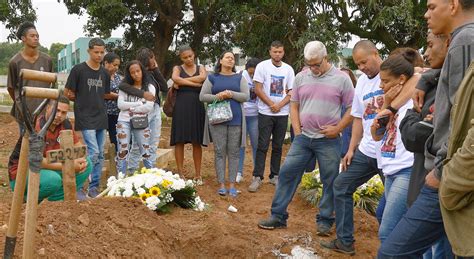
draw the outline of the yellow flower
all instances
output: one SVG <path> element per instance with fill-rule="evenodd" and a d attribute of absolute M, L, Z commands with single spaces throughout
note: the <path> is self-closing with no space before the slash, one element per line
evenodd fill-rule
<path fill-rule="evenodd" d="M 141 201 L 145 203 L 147 198 L 151 196 L 149 193 L 144 193 L 140 195 L 140 199 L 143 200 Z"/>
<path fill-rule="evenodd" d="M 168 188 L 171 184 L 172 186 L 172 182 L 168 180 L 167 181 L 166 179 L 162 181 L 162 185 L 164 188 Z"/>
<path fill-rule="evenodd" d="M 161 191 L 159 187 L 156 186 L 149 189 L 149 194 L 153 196 L 159 196 L 161 193 Z"/>
<path fill-rule="evenodd" d="M 146 173 L 147 172 L 147 168 L 143 167 L 141 169 L 141 173 Z"/>

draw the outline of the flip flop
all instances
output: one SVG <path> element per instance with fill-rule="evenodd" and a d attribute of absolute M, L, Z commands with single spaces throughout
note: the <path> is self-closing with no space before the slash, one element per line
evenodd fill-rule
<path fill-rule="evenodd" d="M 227 192 L 228 191 L 224 188 L 220 188 L 218 191 L 218 194 L 222 196 L 225 196 Z"/>

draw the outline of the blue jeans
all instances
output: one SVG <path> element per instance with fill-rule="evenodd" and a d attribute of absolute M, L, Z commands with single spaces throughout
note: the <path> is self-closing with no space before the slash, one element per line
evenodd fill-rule
<path fill-rule="evenodd" d="M 416 200 L 400 220 L 393 231 L 391 232 L 381 246 L 378 254 L 379 258 L 421 258 L 427 249 L 431 249 L 431 246 L 437 242 L 441 238 L 446 237 L 445 233 L 439 204 L 438 191 L 425 185 L 421 190 L 419 195 Z M 445 251 L 445 258 L 451 258 L 453 257 L 449 243 L 446 239 L 447 246 L 441 249 Z"/>
<path fill-rule="evenodd" d="M 427 259 L 448 258 L 454 258 L 454 254 L 452 253 L 452 249 L 448 239 L 446 235 L 443 235 L 440 239 L 423 254 L 423 259 Z"/>
<path fill-rule="evenodd" d="M 149 148 L 150 157 L 149 159 L 152 163 L 152 168 L 155 163 L 157 158 L 156 152 L 159 144 L 161 133 L 161 123 L 162 125 L 161 116 L 161 109 L 159 105 L 155 103 L 153 113 L 149 114 L 149 118 L 150 140 L 150 150 Z M 132 135 L 132 146 L 129 157 L 128 162 L 128 167 L 130 172 L 134 172 L 134 171 L 138 170 L 140 159 L 141 161 L 141 152 L 138 147 L 137 142 L 134 135 Z"/>
<path fill-rule="evenodd" d="M 371 179 L 372 177 L 380 172 L 377 166 L 377 160 L 363 154 L 358 148 L 354 154 L 351 163 L 346 170 L 338 175 L 334 182 L 334 190 L 335 202 L 337 205 L 335 209 L 336 215 L 336 229 L 337 239 L 347 246 L 354 242 L 353 232 L 354 234 L 353 209 L 354 209 L 353 194 L 359 186 Z"/>
<path fill-rule="evenodd" d="M 255 162 L 256 154 L 258 143 L 258 116 L 247 116 L 245 117 L 246 121 L 246 131 L 250 138 L 250 142 L 252 147 L 253 162 L 255 167 Z M 243 167 L 245 156 L 245 147 L 241 147 L 240 150 L 240 156 L 239 160 L 238 171 L 239 173 L 243 173 Z"/>
<path fill-rule="evenodd" d="M 288 216 L 287 208 L 295 193 L 300 182 L 308 161 L 316 157 L 319 163 L 320 177 L 323 184 L 323 190 L 321 199 L 319 205 L 319 213 L 316 217 L 316 221 L 318 225 L 324 225 L 331 227 L 334 221 L 334 207 L 333 182 L 337 176 L 339 171 L 340 153 L 340 138 L 328 139 L 330 138 L 310 138 L 301 134 L 295 137 L 279 174 L 279 180 L 276 188 L 271 210 L 272 217 L 278 219 L 281 223 L 286 223 Z"/>
<path fill-rule="evenodd" d="M 407 196 L 410 177 L 411 171 L 411 167 L 403 169 L 392 175 L 387 175 L 385 178 L 385 192 L 386 202 L 379 230 L 379 238 L 382 245 L 387 237 L 388 237 L 403 216 L 407 211 Z"/>
<path fill-rule="evenodd" d="M 131 121 L 118 121 L 117 126 L 118 153 L 117 154 L 117 169 L 119 173 L 127 174 L 127 159 L 129 156 L 130 144 L 130 140 L 133 135 L 134 139 L 132 145 L 137 145 L 141 155 L 140 157 L 131 159 L 131 156 L 128 160 L 129 164 L 132 160 L 135 165 L 138 164 L 143 157 L 143 163 L 146 168 L 151 168 L 153 165 L 153 160 L 151 160 L 151 148 L 150 143 L 151 139 L 150 128 L 140 129 L 131 129 Z M 129 169 L 129 172 L 133 173 L 135 171 Z M 138 159 L 138 161 L 133 160 L 134 159 Z"/>
<path fill-rule="evenodd" d="M 90 179 L 89 189 L 95 188 L 99 188 L 100 181 L 104 159 L 104 148 L 106 131 L 104 128 L 99 130 L 82 130 L 83 139 L 86 143 L 88 152 L 88 156 L 92 163 L 93 167 L 92 171 L 90 175 L 91 181 Z"/>

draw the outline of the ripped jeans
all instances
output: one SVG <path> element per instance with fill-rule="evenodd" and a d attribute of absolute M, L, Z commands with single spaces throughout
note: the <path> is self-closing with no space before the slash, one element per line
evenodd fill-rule
<path fill-rule="evenodd" d="M 141 156 L 143 160 L 143 165 L 147 168 L 152 168 L 153 164 L 150 153 L 151 149 L 150 145 L 151 137 L 150 130 L 148 127 L 144 129 L 132 129 L 130 121 L 118 121 L 116 126 L 117 132 L 118 153 L 117 154 L 117 171 L 120 173 L 127 174 L 127 160 L 130 152 L 131 145 L 130 140 L 133 133 L 134 140 L 137 141 Z M 132 161 L 138 165 L 139 161 Z M 128 174 L 134 173 L 133 172 L 129 172 Z"/>

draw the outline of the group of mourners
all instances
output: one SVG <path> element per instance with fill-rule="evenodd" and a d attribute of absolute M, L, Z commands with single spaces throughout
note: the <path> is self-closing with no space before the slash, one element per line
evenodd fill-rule
<path fill-rule="evenodd" d="M 269 218 L 257 223 L 263 229 L 286 228 L 289 215 L 287 210 L 304 173 L 319 169 L 323 189 L 316 221 L 318 236 L 330 236 L 335 225 L 335 239 L 329 242 L 321 241 L 322 247 L 351 255 L 355 254 L 353 195 L 357 188 L 377 174 L 383 179 L 385 191 L 377 209 L 378 233 L 381 244 L 377 258 L 473 258 L 474 251 L 474 112 L 472 84 L 460 84 L 474 56 L 474 0 L 428 0 L 425 16 L 429 29 L 424 59 L 414 48 L 397 48 L 383 61 L 375 44 L 368 40 L 361 40 L 353 47 L 352 58 L 362 74 L 357 80 L 350 69 L 338 69 L 330 62 L 325 45 L 319 41 L 308 42 L 304 49 L 304 67 L 296 76 L 292 67 L 284 62 L 284 46 L 279 40 L 271 43 L 268 60 L 249 59 L 243 71 L 237 72 L 234 52 L 226 51 L 218 58 L 214 71 L 208 73 L 204 66 L 196 64 L 195 52 L 188 46 L 179 47 L 178 55 L 183 64 L 174 67 L 169 86 L 159 70 L 153 51 L 146 48 L 138 49 L 135 59 L 126 64 L 123 75 L 119 73 L 121 58 L 115 53 L 105 53 L 105 43 L 97 37 L 89 41 L 89 60 L 73 67 L 66 82 L 64 94 L 58 99 L 57 112 L 45 138 L 45 152 L 59 147 L 58 136 L 62 129 L 75 129 L 74 142 L 80 145 L 81 139 L 87 144 L 88 156 L 74 160 L 79 200 L 97 196 L 104 158 L 105 132 L 117 149 L 117 168 L 120 173 L 131 174 L 137 170 L 141 161 L 146 168 L 154 167 L 161 134 L 161 107 L 160 92 L 165 96 L 175 96 L 172 114 L 170 145 L 175 147 L 177 173 L 184 175 L 184 144 L 192 144 L 195 183 L 202 184 L 201 170 L 202 148 L 213 142 L 219 195 L 238 197 L 237 183 L 243 181 L 245 150 L 248 134 L 252 148 L 253 170 L 248 192 L 256 193 L 263 183 L 266 157 L 271 142 L 271 150 L 269 182 L 276 186 Z M 19 82 L 19 71 L 23 68 L 49 72 L 53 71 L 51 58 L 38 50 L 38 33 L 32 23 L 24 23 L 17 32 L 25 47 L 9 62 L 8 87 L 11 97 Z M 61 164 L 51 164 L 44 159 L 40 176 L 40 199 L 63 200 Z M 231 117 L 220 123 L 212 122 L 205 104 L 223 103 Z M 9 161 L 10 184 L 13 190 L 21 142 L 21 136 Z M 292 143 L 281 167 L 282 149 L 288 127 L 288 118 L 291 123 Z M 52 115 L 54 101 L 37 121 L 37 129 Z M 74 101 L 74 124 L 68 120 L 69 101 Z M 22 81 L 27 86 L 48 87 L 46 83 Z M 40 103 L 28 99 L 28 108 L 34 110 Z M 87 192 L 81 187 L 89 176 L 90 180 Z M 14 107 L 11 114 L 20 120 L 19 112 Z M 26 131 L 20 122 L 20 134 Z"/>

